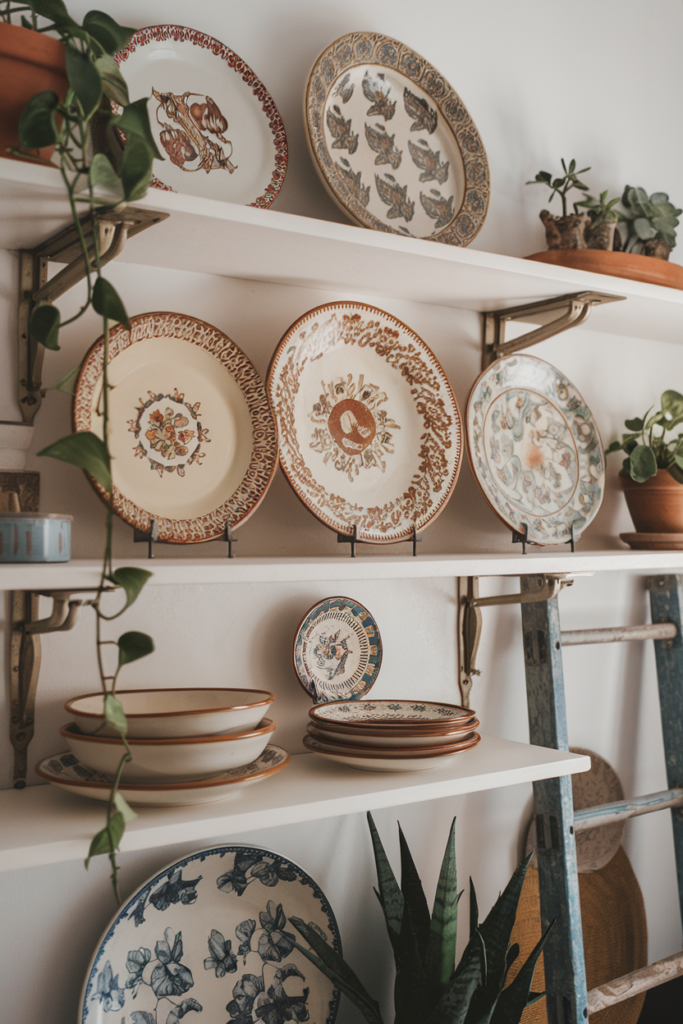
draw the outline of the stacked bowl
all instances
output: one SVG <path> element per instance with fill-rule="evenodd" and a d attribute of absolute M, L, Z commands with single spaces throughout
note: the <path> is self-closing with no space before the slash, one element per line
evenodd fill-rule
<path fill-rule="evenodd" d="M 336 701 L 315 705 L 309 712 L 310 721 L 303 741 L 307 749 L 326 758 L 360 770 L 394 772 L 426 770 L 442 766 L 448 759 L 475 746 L 481 740 L 476 728 L 479 723 L 472 709 L 441 702 L 398 700 L 363 700 L 359 701 Z"/>
<path fill-rule="evenodd" d="M 117 695 L 127 719 L 127 740 L 133 759 L 122 766 L 121 791 L 131 803 L 192 803 L 232 796 L 231 784 L 254 781 L 285 765 L 289 759 L 285 752 L 270 743 L 276 726 L 265 714 L 275 697 L 267 691 L 230 688 L 171 688 L 167 689 L 119 691 Z M 97 783 L 115 776 L 125 750 L 121 737 L 104 716 L 102 692 L 73 698 L 65 706 L 74 720 L 59 731 L 71 750 L 65 764 L 71 781 L 55 767 L 55 758 L 38 766 L 37 772 L 53 783 L 56 772 L 63 787 L 93 784 L 86 794 L 101 799 L 95 791 Z"/>

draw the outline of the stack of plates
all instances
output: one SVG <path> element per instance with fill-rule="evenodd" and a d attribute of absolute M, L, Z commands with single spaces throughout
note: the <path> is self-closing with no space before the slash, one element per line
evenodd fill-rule
<path fill-rule="evenodd" d="M 475 746 L 481 738 L 475 730 L 479 723 L 472 710 L 448 703 L 399 700 L 334 701 L 317 705 L 309 711 L 310 721 L 303 742 L 308 749 L 322 756 L 361 770 L 392 772 L 426 770 L 442 766 L 448 759 Z"/>

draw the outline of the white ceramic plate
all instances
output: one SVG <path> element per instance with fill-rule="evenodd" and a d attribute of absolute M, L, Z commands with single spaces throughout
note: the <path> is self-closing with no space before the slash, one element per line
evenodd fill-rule
<path fill-rule="evenodd" d="M 331 746 L 323 743 L 309 735 L 304 736 L 303 743 L 311 751 L 321 756 L 360 770 L 380 772 L 409 772 L 429 770 L 443 766 L 453 757 L 460 756 L 480 742 L 480 734 L 474 733 L 471 741 L 461 747 L 459 751 L 453 751 L 439 754 L 425 753 L 407 755 L 385 751 L 352 752 L 338 751 Z"/>
<path fill-rule="evenodd" d="M 265 495 L 277 466 L 277 434 L 263 384 L 249 359 L 225 334 L 205 322 L 181 314 L 158 312 L 132 317 L 130 333 L 121 324 L 113 329 L 110 337 L 109 380 L 111 385 L 109 445 L 114 462 L 114 510 L 131 525 L 148 533 L 151 519 L 155 519 L 161 542 L 192 543 L 224 537 L 226 524 L 236 528 L 252 514 Z M 103 339 L 99 339 L 86 355 L 80 371 L 74 399 L 74 430 L 101 433 L 101 417 L 98 411 L 102 385 Z M 104 490 L 95 482 L 96 491 L 104 497 Z"/>
<path fill-rule="evenodd" d="M 299 626 L 294 640 L 293 653 L 294 669 L 304 689 L 317 702 L 329 700 L 357 700 L 370 690 L 378 678 L 383 652 L 381 637 L 375 620 L 365 607 L 347 597 L 332 597 L 318 603 L 307 612 Z"/>
<path fill-rule="evenodd" d="M 128 723 L 127 737 L 132 738 L 150 738 L 206 736 L 248 731 L 257 727 L 275 697 L 267 691 L 230 688 L 184 688 L 180 687 L 137 690 L 117 690 L 116 696 L 122 704 Z M 117 731 L 106 722 L 103 713 L 104 694 L 100 691 L 74 698 L 65 704 L 65 708 L 74 719 L 82 733 L 113 737 L 118 735 Z"/>
<path fill-rule="evenodd" d="M 441 734 L 435 733 L 417 736 L 398 732 L 387 735 L 380 732 L 362 729 L 356 731 L 348 732 L 327 727 L 321 728 L 309 723 L 307 732 L 322 742 L 329 741 L 336 743 L 367 748 L 411 748 L 415 749 L 445 746 L 456 743 L 470 735 L 479 724 L 478 718 L 467 719 L 467 725 L 460 730 Z"/>
<path fill-rule="evenodd" d="M 596 423 L 579 392 L 560 370 L 534 356 L 510 355 L 495 361 L 479 376 L 470 393 L 467 409 L 467 434 L 469 458 L 475 478 L 492 509 L 507 526 L 521 533 L 527 532 L 527 539 L 542 546 L 570 541 L 572 527 L 575 541 L 596 516 L 603 498 L 605 481 L 605 463 L 603 447 Z"/>
<path fill-rule="evenodd" d="M 410 328 L 386 312 L 358 302 L 336 302 L 313 309 L 296 321 L 283 337 L 273 357 L 268 376 L 268 390 L 278 427 L 281 465 L 293 489 L 310 510 L 330 528 L 349 537 L 356 527 L 358 540 L 377 543 L 403 542 L 431 523 L 443 509 L 455 485 L 461 464 L 462 434 L 460 413 L 445 372 L 427 345 Z"/>
<path fill-rule="evenodd" d="M 366 227 L 463 246 L 469 244 L 482 226 L 487 211 L 490 185 L 486 155 L 478 131 L 459 97 L 434 67 L 404 44 L 377 33 L 357 32 L 341 37 L 321 54 L 310 73 L 305 100 L 305 116 L 309 146 L 315 167 L 335 200 L 352 219 Z"/>
<path fill-rule="evenodd" d="M 419 734 L 429 730 L 443 732 L 450 731 L 475 715 L 471 709 L 449 703 L 395 699 L 372 699 L 355 702 L 338 701 L 315 706 L 308 711 L 313 722 L 322 726 L 335 725 L 361 727 L 367 725 L 379 730 L 394 730 L 403 729 L 407 733 Z"/>
<path fill-rule="evenodd" d="M 144 883 L 123 906 L 104 932 L 89 966 L 81 996 L 78 1024 L 176 1024 L 181 1017 L 188 1024 L 245 1024 L 254 1020 L 270 1024 L 311 1020 L 311 1024 L 334 1024 L 340 996 L 329 980 L 294 947 L 295 940 L 307 949 L 307 944 L 288 920 L 296 916 L 319 931 L 340 955 L 341 943 L 334 913 L 319 886 L 303 869 L 283 856 L 259 847 L 226 845 L 200 851 L 173 863 Z"/>
<path fill-rule="evenodd" d="M 268 745 L 259 758 L 251 764 L 220 773 L 207 779 L 183 782 L 138 784 L 122 783 L 118 788 L 129 804 L 136 806 L 178 806 L 197 805 L 221 801 L 239 796 L 248 786 L 281 770 L 289 763 L 290 755 L 280 747 Z M 44 759 L 35 768 L 37 774 L 48 782 L 64 790 L 97 800 L 109 802 L 112 777 L 81 764 L 72 752 L 68 751 Z"/>
<path fill-rule="evenodd" d="M 287 167 L 287 145 L 284 127 L 272 97 L 246 63 L 224 44 L 194 29 L 171 25 L 145 27 L 134 34 L 128 46 L 116 55 L 133 99 L 149 95 L 148 111 L 152 131 L 163 161 L 154 161 L 154 185 L 159 188 L 265 208 L 271 205 L 281 187 Z"/>

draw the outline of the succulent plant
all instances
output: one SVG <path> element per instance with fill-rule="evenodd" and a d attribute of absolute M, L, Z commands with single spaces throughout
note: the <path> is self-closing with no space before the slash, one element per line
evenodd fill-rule
<path fill-rule="evenodd" d="M 658 470 L 665 469 L 678 483 L 683 483 L 683 430 L 667 442 L 665 435 L 683 423 L 683 395 L 673 390 L 666 390 L 661 397 L 661 408 L 653 413 L 651 407 L 642 418 L 627 419 L 625 423 L 628 433 L 623 434 L 621 441 L 615 441 L 607 448 L 606 454 L 622 450 L 626 455 L 619 473 L 641 483 L 655 476 Z"/>
<path fill-rule="evenodd" d="M 620 197 L 615 197 L 608 200 L 608 190 L 604 190 L 597 199 L 589 194 L 582 200 L 574 204 L 575 208 L 584 207 L 589 215 L 593 224 L 598 222 L 611 223 L 616 223 L 619 219 L 619 212 L 614 208 L 620 201 Z"/>
<path fill-rule="evenodd" d="M 661 241 L 669 251 L 676 245 L 676 228 L 679 223 L 678 217 L 683 211 L 674 207 L 666 193 L 656 192 L 649 196 L 643 188 L 626 186 L 617 210 L 620 219 L 626 225 L 625 252 L 653 254 L 657 251 L 657 241 Z"/>
<path fill-rule="evenodd" d="M 431 916 L 413 858 L 399 825 L 402 883 L 397 882 L 372 818 L 368 812 L 378 878 L 377 896 L 383 913 L 396 964 L 396 978 L 394 991 L 395 1024 L 511 1024 L 518 1024 L 526 1007 L 544 995 L 531 992 L 535 967 L 548 933 L 548 928 L 511 983 L 505 987 L 509 969 L 520 954 L 518 945 L 510 946 L 510 938 L 530 857 L 521 863 L 485 920 L 479 924 L 476 896 L 470 880 L 470 937 L 459 963 L 455 966 L 457 927 L 458 894 L 455 852 L 455 819 L 452 824 L 440 872 Z M 296 948 L 334 983 L 362 1013 L 368 1024 L 382 1024 L 380 1008 L 349 966 L 320 935 L 318 930 L 297 917 L 289 919 L 310 946 L 310 950 L 296 942 Z"/>
<path fill-rule="evenodd" d="M 538 172 L 533 180 L 525 182 L 527 185 L 538 183 L 551 189 L 549 200 L 551 202 L 556 193 L 562 200 L 563 217 L 567 217 L 567 193 L 574 188 L 584 192 L 588 192 L 588 186 L 579 180 L 579 175 L 589 171 L 590 167 L 576 171 L 576 162 L 573 158 L 567 167 L 565 160 L 561 159 L 564 176 L 553 178 L 549 172 L 545 171 Z M 574 204 L 575 208 L 574 213 L 578 212 L 576 208 L 578 204 Z"/>

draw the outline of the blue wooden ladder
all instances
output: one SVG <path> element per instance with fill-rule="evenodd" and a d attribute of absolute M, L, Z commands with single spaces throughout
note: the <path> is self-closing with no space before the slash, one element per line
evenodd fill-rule
<path fill-rule="evenodd" d="M 561 647 L 575 644 L 654 639 L 668 789 L 648 796 L 574 812 L 570 776 L 534 783 L 541 916 L 543 929 L 554 919 L 544 954 L 548 1024 L 584 1024 L 593 1013 L 683 974 L 683 952 L 587 992 L 574 832 L 669 807 L 671 811 L 681 913 L 683 919 L 683 719 L 683 637 L 679 577 L 671 575 L 648 578 L 645 583 L 650 595 L 652 625 L 645 626 L 561 632 L 557 596 L 535 600 L 531 595 L 547 593 L 547 576 L 521 576 L 523 637 L 531 744 L 568 750 L 567 724 Z"/>

